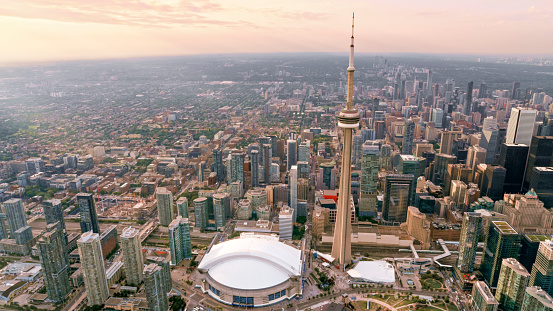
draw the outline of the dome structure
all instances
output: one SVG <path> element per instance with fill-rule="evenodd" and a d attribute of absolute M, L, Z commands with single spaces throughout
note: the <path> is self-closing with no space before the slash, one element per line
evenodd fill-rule
<path fill-rule="evenodd" d="M 201 282 L 200 287 L 212 297 L 224 303 L 243 306 L 263 306 L 279 302 L 285 299 L 289 299 L 301 293 L 301 281 L 302 269 L 301 250 L 279 241 L 278 235 L 264 235 L 248 233 L 243 233 L 239 238 L 227 241 L 214 245 L 203 258 L 198 267 Z"/>

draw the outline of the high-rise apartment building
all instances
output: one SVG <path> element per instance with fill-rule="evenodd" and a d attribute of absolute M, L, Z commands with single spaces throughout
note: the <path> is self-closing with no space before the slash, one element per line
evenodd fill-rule
<path fill-rule="evenodd" d="M 64 238 L 65 243 L 67 244 L 67 238 L 66 231 L 65 222 L 63 214 L 63 207 L 61 203 L 61 200 L 57 199 L 53 199 L 49 200 L 46 200 L 42 202 L 43 211 L 45 216 L 46 224 L 58 223 Z"/>
<path fill-rule="evenodd" d="M 531 271 L 531 275 L 530 279 L 529 286 L 539 286 L 550 295 L 553 295 L 553 243 L 551 240 L 541 241 L 536 258 Z"/>
<path fill-rule="evenodd" d="M 484 254 L 481 265 L 480 270 L 486 281 L 492 288 L 496 287 L 503 259 L 508 258 L 513 258 L 518 259 L 519 255 L 521 237 L 518 233 L 510 224 L 505 221 L 492 221 L 490 227 L 489 232 L 484 251 Z"/>
<path fill-rule="evenodd" d="M 482 222 L 481 214 L 469 212 L 465 212 L 463 216 L 463 220 L 460 239 L 459 240 L 458 257 L 456 267 L 460 272 L 465 274 L 473 272 L 476 255 Z"/>
<path fill-rule="evenodd" d="M 65 235 L 58 223 L 51 223 L 46 226 L 46 231 L 37 242 L 37 247 L 39 252 L 41 263 L 44 283 L 49 299 L 56 302 L 64 301 L 70 293 L 72 289 L 69 276 L 70 272 L 70 264 L 68 254 L 66 250 L 66 246 Z"/>
<path fill-rule="evenodd" d="M 230 182 L 239 181 L 244 185 L 245 180 L 244 179 L 244 153 L 239 151 L 235 151 L 231 154 L 230 173 Z"/>
<path fill-rule="evenodd" d="M 225 180 L 225 168 L 223 162 L 223 152 L 217 149 L 213 149 L 212 151 L 213 157 L 213 170 L 217 175 L 217 181 L 221 182 Z"/>
<path fill-rule="evenodd" d="M 279 231 L 280 239 L 286 240 L 290 240 L 292 239 L 293 229 L 293 222 L 294 210 L 287 206 L 283 206 L 281 209 L 279 216 Z"/>
<path fill-rule="evenodd" d="M 259 151 L 257 150 L 253 150 L 250 152 L 251 172 L 251 183 L 252 187 L 259 187 L 260 183 L 259 178 Z"/>
<path fill-rule="evenodd" d="M 198 228 L 205 229 L 207 226 L 209 214 L 208 213 L 208 199 L 205 197 L 199 197 L 194 200 L 194 201 L 195 227 Z"/>
<path fill-rule="evenodd" d="M 145 292 L 149 311 L 165 311 L 169 309 L 167 295 L 164 283 L 163 273 L 162 268 L 158 265 L 152 263 L 146 266 L 143 271 L 145 287 Z"/>
<path fill-rule="evenodd" d="M 499 304 L 492 293 L 490 289 L 483 280 L 475 282 L 472 290 L 471 309 L 473 311 L 497 311 Z"/>
<path fill-rule="evenodd" d="M 290 191 L 290 206 L 293 210 L 294 211 L 293 222 L 295 223 L 297 218 L 298 212 L 298 197 L 297 193 L 298 187 L 298 172 L 297 165 L 293 165 L 290 169 L 289 181 Z"/>
<path fill-rule="evenodd" d="M 188 219 L 179 216 L 174 220 L 173 220 L 169 226 L 169 240 L 171 256 L 171 264 L 176 265 L 184 259 L 191 257 L 191 246 L 190 229 L 190 225 Z"/>
<path fill-rule="evenodd" d="M 221 228 L 225 226 L 227 218 L 228 218 L 226 212 L 226 200 L 230 201 L 230 199 L 228 195 L 224 193 L 217 193 L 213 195 L 213 204 L 214 216 L 215 224 L 216 228 Z"/>
<path fill-rule="evenodd" d="M 524 107 L 516 107 L 512 109 L 507 128 L 506 139 L 506 144 L 524 144 L 530 146 L 534 129 L 537 112 L 535 109 Z"/>
<path fill-rule="evenodd" d="M 21 199 L 10 199 L 4 202 L 4 211 L 6 215 L 11 237 L 13 239 L 15 239 L 15 232 L 20 229 L 27 226 L 27 222 L 24 209 L 23 203 Z"/>
<path fill-rule="evenodd" d="M 173 207 L 173 199 L 171 191 L 167 190 L 167 188 L 163 187 L 158 187 L 156 190 L 156 194 L 158 213 L 159 221 L 160 225 L 164 226 L 168 226 L 174 218 Z"/>
<path fill-rule="evenodd" d="M 178 199 L 176 203 L 178 215 L 184 218 L 188 218 L 188 200 L 186 197 L 182 197 Z"/>
<path fill-rule="evenodd" d="M 99 234 L 100 232 L 98 221 L 98 217 L 95 203 L 94 199 L 93 194 L 85 193 L 80 193 L 76 195 L 80 213 L 80 220 L 81 233 L 85 233 L 91 231 L 95 233 Z"/>
<path fill-rule="evenodd" d="M 379 161 L 380 151 L 378 146 L 374 145 L 363 145 L 363 153 L 361 167 L 360 195 L 359 200 L 359 216 L 370 216 L 375 217 L 377 213 L 377 186 L 379 167 Z"/>
<path fill-rule="evenodd" d="M 526 287 L 524 300 L 520 311 L 553 311 L 553 298 L 545 291 L 538 286 Z"/>
<path fill-rule="evenodd" d="M 142 274 L 144 263 L 140 234 L 140 230 L 132 227 L 128 227 L 123 230 L 120 239 L 121 247 L 122 247 L 124 263 L 126 279 L 127 284 L 132 284 L 135 286 L 139 286 L 143 281 Z"/>
<path fill-rule="evenodd" d="M 530 275 L 526 269 L 514 258 L 503 259 L 496 290 L 495 297 L 504 311 L 518 311 L 522 306 L 525 294 L 525 290 L 529 282 Z"/>
<path fill-rule="evenodd" d="M 82 234 L 81 237 L 77 242 L 79 253 L 83 278 L 87 295 L 88 303 L 90 306 L 95 305 L 101 305 L 109 298 L 109 292 L 104 263 L 100 238 L 99 234 L 91 231 L 89 231 Z"/>
<path fill-rule="evenodd" d="M 272 181 L 271 175 L 272 157 L 272 149 L 271 144 L 263 144 L 262 146 L 263 174 L 262 174 L 265 185 L 270 185 Z"/>

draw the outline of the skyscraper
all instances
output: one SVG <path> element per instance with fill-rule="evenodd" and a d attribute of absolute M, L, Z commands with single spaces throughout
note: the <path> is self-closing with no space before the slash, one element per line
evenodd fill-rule
<path fill-rule="evenodd" d="M 259 151 L 255 150 L 252 150 L 250 154 L 251 168 L 251 183 L 252 187 L 259 187 L 260 184 L 259 179 Z"/>
<path fill-rule="evenodd" d="M 529 282 L 530 275 L 526 269 L 514 258 L 503 259 L 498 281 L 495 297 L 504 311 L 518 311 L 522 306 L 525 294 L 525 290 Z"/>
<path fill-rule="evenodd" d="M 511 94 L 511 99 L 517 99 L 519 98 L 520 88 L 520 82 L 514 81 L 513 84 Z"/>
<path fill-rule="evenodd" d="M 456 266 L 461 273 L 472 273 L 474 269 L 474 265 L 478 243 L 482 222 L 481 214 L 469 212 L 465 212 L 463 216 L 463 221 L 459 243 L 458 253 L 459 253 Z"/>
<path fill-rule="evenodd" d="M 486 156 L 485 163 L 490 164 L 494 163 L 495 157 L 497 153 L 499 142 L 499 130 L 497 124 L 497 119 L 491 118 L 493 117 L 484 118 L 482 132 L 480 142 L 480 147 L 486 149 Z"/>
<path fill-rule="evenodd" d="M 17 199 L 13 198 L 15 199 L 10 199 L 4 202 L 4 210 L 6 215 L 11 237 L 13 239 L 15 239 L 15 232 L 20 229 L 27 226 L 27 222 L 22 201 L 21 199 Z"/>
<path fill-rule="evenodd" d="M 483 196 L 487 196 L 495 201 L 499 200 L 503 197 L 504 191 L 504 185 L 506 174 L 507 173 L 505 168 L 499 165 L 487 165 L 483 178 L 481 190 Z"/>
<path fill-rule="evenodd" d="M 492 221 L 489 232 L 484 251 L 484 254 L 481 265 L 480 270 L 486 281 L 492 288 L 496 287 L 503 259 L 508 258 L 513 258 L 518 259 L 521 239 L 520 235 L 512 228 L 510 224 L 504 221 Z"/>
<path fill-rule="evenodd" d="M 462 132 L 460 131 L 446 131 L 448 130 L 441 132 L 441 139 L 439 152 L 444 154 L 451 155 L 453 150 L 454 141 L 459 138 L 462 134 Z"/>
<path fill-rule="evenodd" d="M 244 185 L 245 180 L 244 179 L 244 153 L 240 151 L 234 151 L 231 155 L 231 161 L 230 182 L 239 181 Z"/>
<path fill-rule="evenodd" d="M 405 175 L 393 174 L 386 175 L 385 190 L 382 212 L 382 216 L 385 221 L 398 223 L 402 223 L 406 221 L 408 206 L 413 203 L 416 183 L 414 176 L 409 174 Z"/>
<path fill-rule="evenodd" d="M 359 205 L 359 216 L 376 216 L 377 212 L 377 186 L 379 167 L 379 159 L 380 151 L 378 146 L 374 145 L 363 145 L 363 152 L 361 170 L 360 192 Z"/>
<path fill-rule="evenodd" d="M 519 311 L 553 311 L 553 298 L 546 292 L 536 285 L 531 287 L 527 287 L 525 291 L 525 295 L 522 307 Z"/>
<path fill-rule="evenodd" d="M 163 187 L 158 187 L 156 190 L 156 195 L 158 212 L 159 224 L 163 226 L 168 226 L 174 218 L 173 207 L 173 199 L 171 191 L 167 190 L 167 188 Z"/>
<path fill-rule="evenodd" d="M 360 167 L 360 163 L 362 155 L 362 149 L 363 139 L 361 135 L 353 135 L 352 140 L 352 163 L 355 167 L 355 169 L 359 169 Z"/>
<path fill-rule="evenodd" d="M 263 172 L 264 182 L 266 185 L 270 185 L 272 181 L 271 179 L 271 175 L 272 153 L 272 149 L 271 144 L 262 144 Z"/>
<path fill-rule="evenodd" d="M 340 190 L 341 194 L 338 199 L 337 212 L 332 248 L 332 256 L 337 259 L 337 263 L 341 266 L 344 266 L 351 261 L 351 227 L 350 206 L 351 184 L 351 165 L 352 143 L 352 130 L 359 127 L 360 114 L 354 107 L 353 103 L 354 67 L 354 54 L 353 19 L 352 21 L 352 33 L 350 49 L 348 72 L 348 79 L 347 100 L 345 108 L 341 111 L 338 117 L 338 126 L 344 129 L 343 141 L 342 162 L 340 185 Z"/>
<path fill-rule="evenodd" d="M 310 147 L 311 149 L 311 144 L 309 140 L 301 142 L 298 148 L 298 162 L 303 161 L 310 163 L 311 161 L 311 152 Z"/>
<path fill-rule="evenodd" d="M 199 197 L 194 200 L 194 205 L 195 223 L 195 227 L 202 229 L 204 229 L 207 227 L 208 217 L 208 201 L 206 197 Z"/>
<path fill-rule="evenodd" d="M 142 252 L 142 248 L 139 230 L 129 226 L 122 231 L 120 242 L 123 252 L 124 264 L 127 284 L 132 284 L 135 286 L 139 286 L 143 279 L 142 274 L 144 263 Z"/>
<path fill-rule="evenodd" d="M 290 191 L 290 206 L 293 210 L 294 212 L 293 217 L 293 221 L 295 224 L 297 217 L 298 213 L 297 200 L 298 202 L 297 194 L 298 172 L 297 165 L 293 165 L 290 170 L 290 177 L 289 181 Z"/>
<path fill-rule="evenodd" d="M 521 192 L 524 175 L 529 149 L 528 145 L 522 144 L 502 144 L 498 164 L 506 169 L 506 174 L 503 189 L 503 193 L 519 193 Z"/>
<path fill-rule="evenodd" d="M 287 140 L 287 163 L 288 169 L 290 169 L 292 165 L 296 165 L 297 163 L 297 140 L 293 140 L 289 139 L 291 140 Z"/>
<path fill-rule="evenodd" d="M 539 286 L 550 295 L 553 295 L 553 243 L 551 240 L 541 241 L 538 250 L 537 256 L 532 268 L 529 286 Z"/>
<path fill-rule="evenodd" d="M 549 208 L 553 208 L 553 183 L 550 182 L 553 180 L 553 167 L 534 167 L 531 173 L 529 172 L 526 174 L 531 175 L 529 188 L 534 190 L 538 196 L 540 200 L 544 203 L 545 207 Z"/>
<path fill-rule="evenodd" d="M 39 251 L 43 274 L 44 284 L 48 294 L 48 298 L 53 301 L 58 302 L 64 301 L 71 291 L 72 287 L 70 283 L 69 275 L 70 271 L 70 264 L 68 254 L 65 249 L 66 244 L 65 235 L 61 230 L 61 226 L 57 223 L 51 223 L 46 226 L 46 231 L 37 242 L 37 247 Z"/>
<path fill-rule="evenodd" d="M 181 197 L 177 200 L 176 204 L 178 213 L 178 216 L 180 216 L 184 218 L 188 218 L 188 199 L 185 197 Z"/>
<path fill-rule="evenodd" d="M 81 221 L 80 220 L 81 233 L 83 233 L 91 231 L 95 233 L 100 233 L 98 222 L 98 218 L 96 210 L 95 202 L 92 194 L 86 193 L 78 193 L 77 196 L 77 200 L 80 211 L 80 215 Z"/>
<path fill-rule="evenodd" d="M 507 128 L 506 139 L 505 143 L 512 144 L 525 144 L 530 146 L 534 129 L 537 111 L 533 109 L 525 107 L 516 107 L 512 109 Z"/>
<path fill-rule="evenodd" d="M 532 139 L 529 152 L 526 169 L 526 174 L 524 180 L 524 189 L 525 191 L 530 189 L 530 184 L 532 180 L 532 173 L 536 167 L 553 167 L 553 137 L 541 136 L 533 136 Z"/>
<path fill-rule="evenodd" d="M 188 219 L 179 216 L 174 220 L 173 220 L 169 226 L 169 240 L 171 256 L 171 264 L 176 265 L 183 259 L 191 257 L 191 246 L 190 229 L 190 225 Z"/>
<path fill-rule="evenodd" d="M 168 302 L 165 288 L 162 268 L 158 265 L 152 263 L 146 266 L 143 271 L 144 276 L 145 290 L 148 307 L 149 311 L 164 311 L 168 310 Z"/>
<path fill-rule="evenodd" d="M 217 181 L 221 182 L 225 180 L 224 167 L 223 162 L 222 151 L 221 151 L 217 149 L 213 149 L 212 151 L 213 157 L 214 172 L 216 172 L 217 176 Z"/>
<path fill-rule="evenodd" d="M 409 119 L 405 121 L 404 135 L 403 137 L 402 154 L 404 154 L 411 155 L 413 150 L 413 144 L 415 129 L 415 124 L 413 120 Z"/>
<path fill-rule="evenodd" d="M 229 215 L 226 214 L 226 200 L 230 200 L 227 194 L 221 193 L 217 193 L 213 195 L 213 202 L 214 216 L 215 224 L 216 228 L 220 228 L 224 227 L 227 219 Z"/>
<path fill-rule="evenodd" d="M 490 289 L 483 280 L 475 282 L 472 290 L 471 309 L 473 311 L 497 311 L 499 304 L 493 295 Z"/>
<path fill-rule="evenodd" d="M 427 85 L 426 83 L 427 90 L 427 94 L 429 94 L 431 93 L 431 89 L 433 85 L 432 69 L 428 69 L 427 74 Z"/>
<path fill-rule="evenodd" d="M 90 306 L 95 305 L 101 305 L 106 301 L 109 296 L 109 292 L 104 263 L 100 238 L 98 233 L 89 231 L 82 234 L 81 237 L 77 242 L 79 253 L 83 278 L 87 295 L 88 303 Z"/>
<path fill-rule="evenodd" d="M 288 206 L 283 206 L 279 214 L 279 233 L 280 239 L 291 240 L 293 235 L 293 220 L 294 210 L 293 210 Z"/>
<path fill-rule="evenodd" d="M 466 115 L 470 115 L 470 112 L 475 112 L 475 110 L 472 104 L 472 102 L 473 94 L 472 96 L 473 90 L 473 81 L 469 81 L 467 87 L 466 102 L 465 109 L 465 113 Z"/>
<path fill-rule="evenodd" d="M 41 203 L 43 208 L 46 221 L 46 224 L 58 223 L 60 227 L 65 243 L 67 244 L 67 240 L 65 223 L 63 215 L 63 207 L 61 203 L 61 200 L 57 199 L 53 199 L 49 200 L 46 200 Z"/>

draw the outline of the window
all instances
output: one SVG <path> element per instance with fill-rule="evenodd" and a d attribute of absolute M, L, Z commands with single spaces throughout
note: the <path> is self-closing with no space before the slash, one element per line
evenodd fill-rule
<path fill-rule="evenodd" d="M 285 289 L 279 292 L 277 292 L 273 294 L 269 295 L 269 301 L 270 301 L 283 297 L 287 296 L 286 295 L 286 291 Z"/>
<path fill-rule="evenodd" d="M 220 291 L 215 288 L 210 285 L 212 284 L 208 284 L 209 288 L 209 290 L 213 293 L 218 296 L 220 296 Z"/>
<path fill-rule="evenodd" d="M 233 296 L 233 302 L 234 304 L 247 305 L 253 305 L 254 303 L 254 299 L 253 297 L 249 297 Z"/>

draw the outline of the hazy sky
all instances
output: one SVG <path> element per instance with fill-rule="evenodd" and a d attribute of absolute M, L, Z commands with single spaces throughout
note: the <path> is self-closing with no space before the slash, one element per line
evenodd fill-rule
<path fill-rule="evenodd" d="M 356 0 L 327 1 L 321 0 L 281 0 L 277 1 L 257 0 L 206 0 L 202 1 L 184 0 L 0 0 L 0 63 L 54 60 L 217 53 L 254 52 L 347 52 L 352 11 L 356 13 L 356 52 L 396 52 L 500 54 L 553 53 L 553 0 L 547 0 L 390 0 L 386 1 Z"/>

